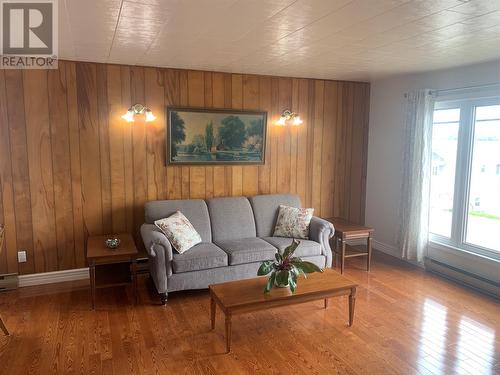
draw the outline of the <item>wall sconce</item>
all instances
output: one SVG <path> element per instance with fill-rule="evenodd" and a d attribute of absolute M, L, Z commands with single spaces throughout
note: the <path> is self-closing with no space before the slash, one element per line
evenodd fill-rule
<path fill-rule="evenodd" d="M 284 110 L 281 115 L 279 119 L 276 123 L 277 126 L 286 126 L 290 121 L 292 126 L 298 126 L 302 124 L 303 122 L 300 118 L 299 114 L 293 112 L 289 110 Z"/>
<path fill-rule="evenodd" d="M 148 122 L 154 121 L 157 118 L 155 117 L 150 109 L 141 104 L 136 104 L 132 106 L 131 106 L 125 114 L 121 116 L 122 118 L 128 122 L 133 122 L 134 120 L 135 115 L 140 114 L 144 114 L 145 116 L 145 121 Z"/>

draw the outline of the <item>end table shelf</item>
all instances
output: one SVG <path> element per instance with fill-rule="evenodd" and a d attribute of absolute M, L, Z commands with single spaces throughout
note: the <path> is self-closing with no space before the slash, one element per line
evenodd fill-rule
<path fill-rule="evenodd" d="M 370 267 L 372 251 L 372 235 L 374 231 L 373 228 L 351 223 L 341 218 L 326 218 L 326 220 L 332 223 L 335 229 L 334 246 L 335 255 L 340 258 L 340 268 L 342 275 L 345 268 L 345 259 L 354 257 L 367 256 L 367 271 L 370 271 Z M 365 251 L 360 250 L 347 244 L 346 241 L 355 239 L 366 239 L 367 242 Z"/>
<path fill-rule="evenodd" d="M 118 234 L 88 237 L 87 246 L 87 260 L 90 272 L 91 291 L 92 309 L 95 309 L 95 303 L 96 289 L 110 287 L 123 286 L 132 284 L 134 293 L 134 299 L 136 304 L 138 299 L 137 288 L 137 260 L 138 252 L 131 234 Z M 116 249 L 110 249 L 105 246 L 105 240 L 111 237 L 115 237 L 121 240 L 120 246 Z"/>

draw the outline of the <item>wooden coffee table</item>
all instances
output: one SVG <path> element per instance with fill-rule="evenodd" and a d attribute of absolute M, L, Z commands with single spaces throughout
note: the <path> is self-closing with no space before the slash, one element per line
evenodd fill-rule
<path fill-rule="evenodd" d="M 328 298 L 336 296 L 349 295 L 349 327 L 353 324 L 356 291 L 357 284 L 331 269 L 327 269 L 322 273 L 309 274 L 306 280 L 302 276 L 298 282 L 298 287 L 293 295 L 288 288 L 273 288 L 269 294 L 264 294 L 263 290 L 268 278 L 262 277 L 210 285 L 209 288 L 211 300 L 211 329 L 215 328 L 216 305 L 219 305 L 225 316 L 226 350 L 230 353 L 231 341 L 231 319 L 233 315 L 243 313 L 296 304 L 323 299 L 325 310 L 328 305 Z"/>

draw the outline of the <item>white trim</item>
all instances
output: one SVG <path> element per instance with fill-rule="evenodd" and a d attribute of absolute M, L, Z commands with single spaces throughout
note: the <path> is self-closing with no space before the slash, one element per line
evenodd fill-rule
<path fill-rule="evenodd" d="M 400 251 L 394 246 L 372 239 L 372 247 L 375 249 L 387 254 L 395 257 L 401 259 L 401 251 Z M 346 242 L 350 245 L 356 246 L 361 245 L 365 245 L 366 247 L 366 240 L 367 239 L 364 238 L 360 239 L 349 240 Z"/>
<path fill-rule="evenodd" d="M 21 275 L 18 277 L 19 281 L 19 287 L 23 287 L 30 286 L 47 284 L 79 280 L 89 279 L 89 268 L 81 268 L 79 269 L 73 269 L 67 270 L 33 274 L 25 275 Z"/>
<path fill-rule="evenodd" d="M 376 249 L 382 252 L 395 257 L 399 259 L 401 259 L 401 251 L 400 251 L 394 246 L 387 244 L 381 242 L 376 240 L 372 240 L 373 246 Z"/>

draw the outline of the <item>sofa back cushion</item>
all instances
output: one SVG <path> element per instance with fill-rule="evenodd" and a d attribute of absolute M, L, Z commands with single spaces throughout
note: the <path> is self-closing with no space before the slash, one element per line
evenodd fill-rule
<path fill-rule="evenodd" d="M 256 237 L 256 231 L 254 217 L 251 206 L 247 198 L 243 197 L 229 197 L 225 198 L 215 198 L 207 200 L 208 207 L 210 214 L 212 228 L 213 242 L 246 238 L 252 237 Z"/>
<path fill-rule="evenodd" d="M 189 221 L 200 235 L 203 242 L 212 242 L 211 229 L 211 225 L 207 206 L 204 200 L 196 199 L 190 199 L 188 200 L 172 200 L 152 201 L 145 203 L 145 222 L 152 225 L 157 220 L 169 217 L 177 211 L 180 211 Z"/>
<path fill-rule="evenodd" d="M 249 199 L 252 206 L 255 219 L 257 235 L 259 237 L 269 237 L 273 235 L 280 205 L 301 208 L 300 196 L 291 194 L 272 194 L 270 195 L 259 195 L 251 197 Z"/>

